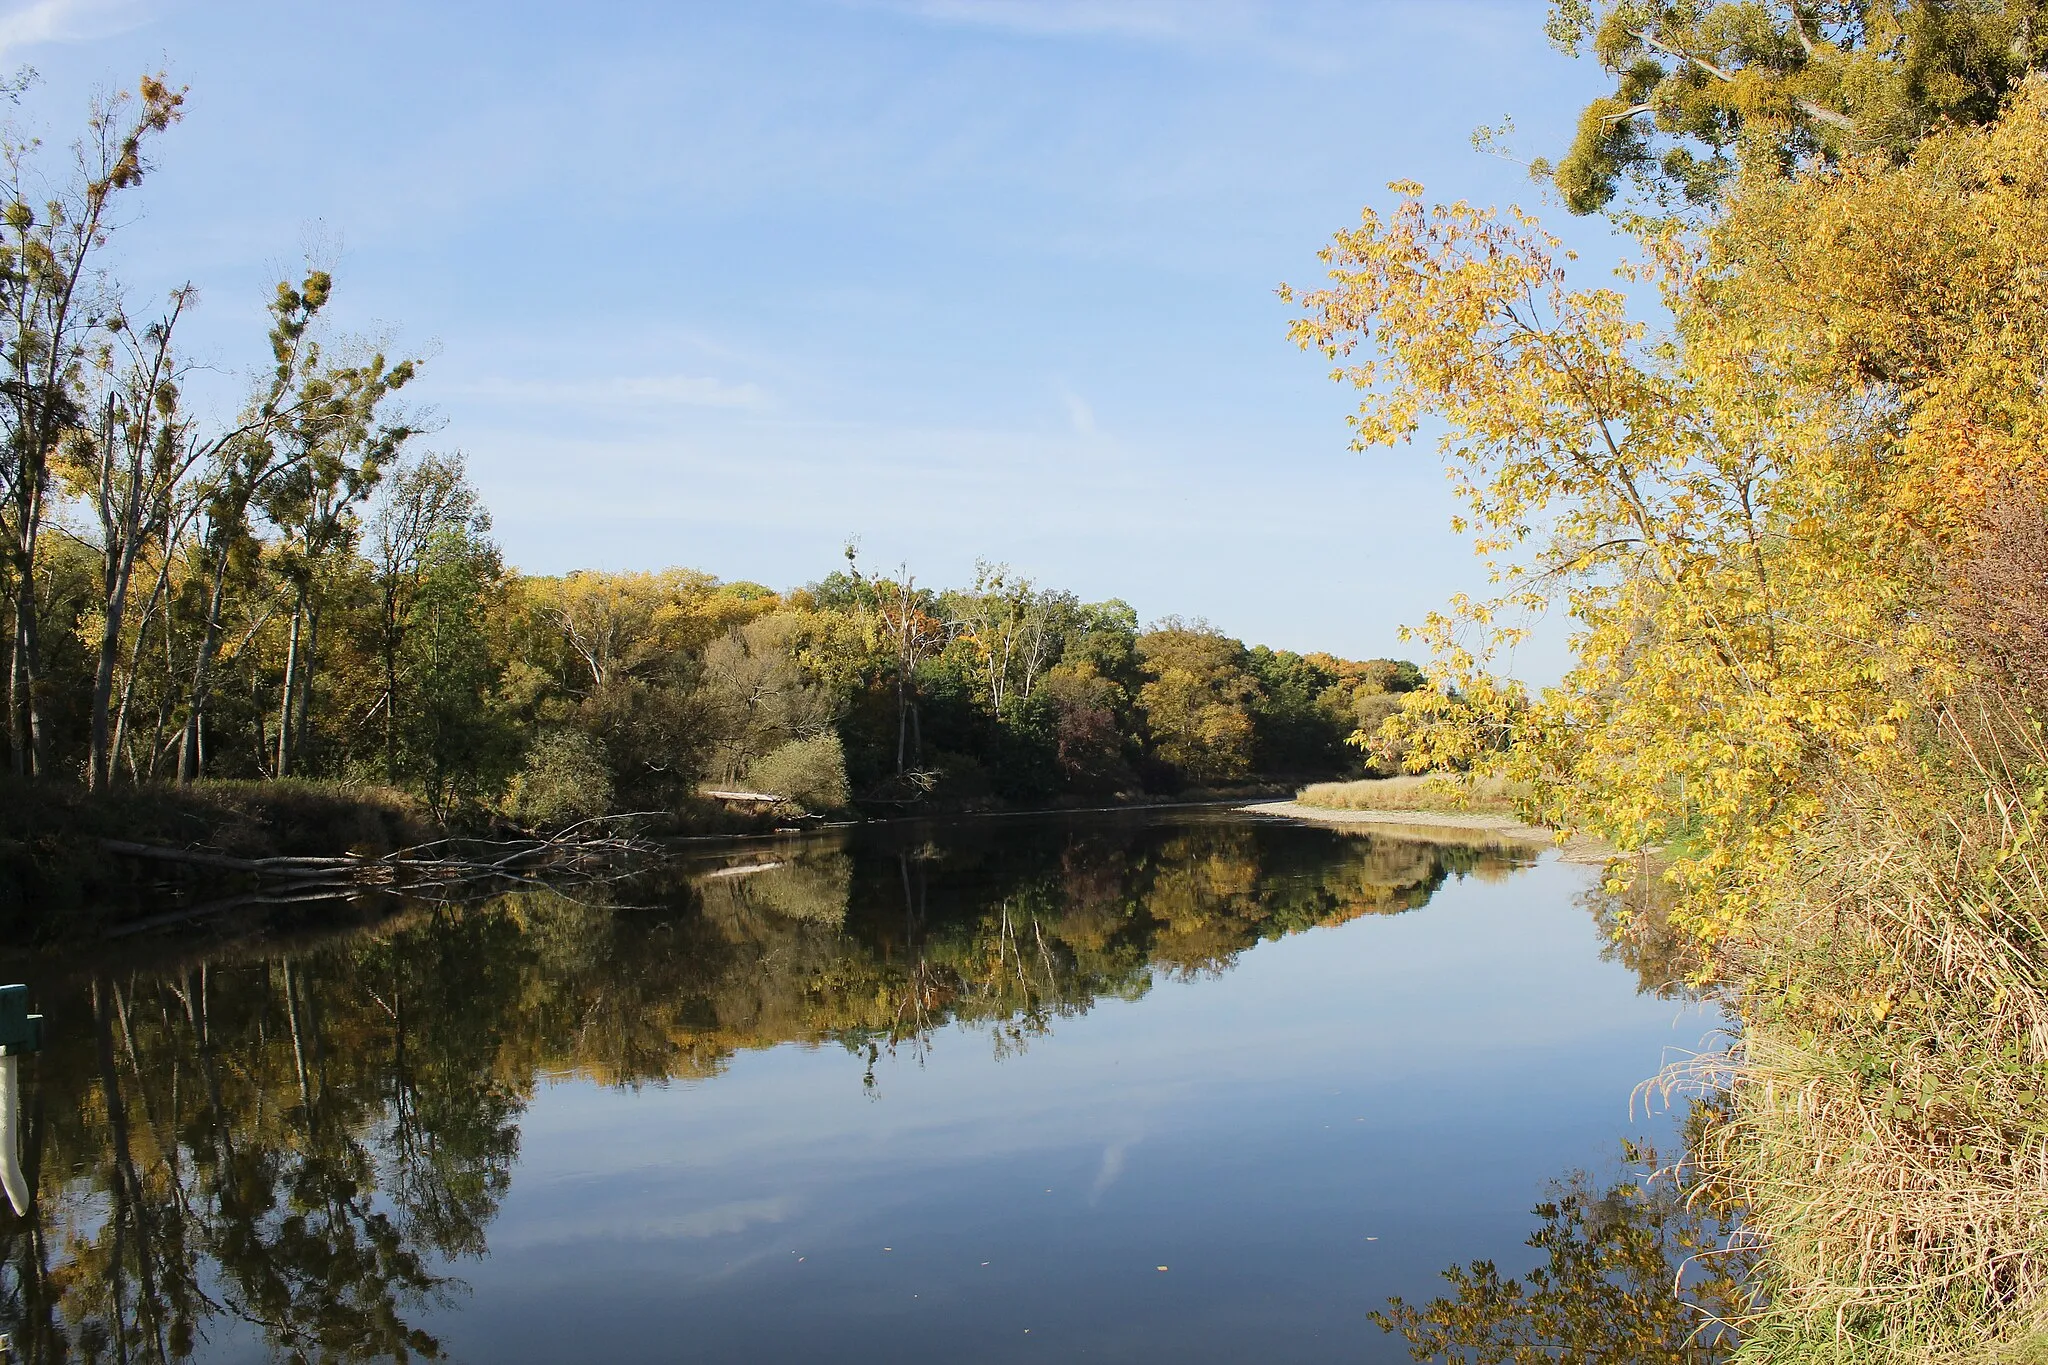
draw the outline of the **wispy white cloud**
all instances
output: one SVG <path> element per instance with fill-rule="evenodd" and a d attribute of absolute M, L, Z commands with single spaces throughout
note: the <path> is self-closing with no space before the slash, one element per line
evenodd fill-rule
<path fill-rule="evenodd" d="M 1092 437 L 1098 434 L 1099 429 L 1093 409 L 1082 397 L 1062 384 L 1059 395 L 1074 433 L 1084 437 Z"/>
<path fill-rule="evenodd" d="M 767 404 L 768 393 L 755 384 L 702 376 L 657 375 L 653 376 L 623 376 L 586 380 L 522 380 L 494 378 L 450 386 L 449 392 L 460 396 L 556 407 L 676 407 L 755 408 Z"/>
<path fill-rule="evenodd" d="M 1241 0 L 898 0 L 897 7 L 933 20 L 1051 36 L 1074 35 L 1114 35 L 1137 38 L 1183 40 L 1227 28 L 1239 28 L 1255 17 L 1256 6 Z"/>
<path fill-rule="evenodd" d="M 0 4 L 0 60 L 12 60 L 21 50 L 43 44 L 79 42 L 106 37 L 138 26 L 150 18 L 150 6 L 141 0 L 32 0 L 28 3 Z"/>
<path fill-rule="evenodd" d="M 1097 1204 L 1124 1172 L 1129 1151 L 1140 1140 L 1135 1134 L 1115 1139 L 1105 1146 L 1097 1175 L 1091 1187 L 1087 1202 L 1091 1207 Z"/>
<path fill-rule="evenodd" d="M 1102 38 L 1258 53 L 1289 65 L 1320 69 L 1340 68 L 1393 22 L 1444 24 L 1490 32 L 1503 28 L 1503 12 L 1516 15 L 1525 0 L 1382 0 L 1371 7 L 1329 0 L 841 0 L 849 4 L 910 15 L 936 23 L 1050 38 Z"/>

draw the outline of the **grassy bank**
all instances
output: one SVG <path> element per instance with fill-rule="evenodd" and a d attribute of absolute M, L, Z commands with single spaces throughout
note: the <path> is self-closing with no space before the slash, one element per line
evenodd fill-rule
<path fill-rule="evenodd" d="M 1800 849 L 1794 881 L 1730 947 L 1731 976 L 1739 983 L 1744 1035 L 1726 1075 L 1733 1115 L 1710 1156 L 1745 1208 L 1748 1233 L 1764 1250 L 1757 1287 L 1763 1305 L 1744 1331 L 1746 1360 L 1835 1363 L 2048 1361 L 2048 845 L 2042 837 L 2048 750 L 2027 725 L 1924 735 L 1888 769 L 1843 773 L 1830 794 L 1831 816 Z"/>
<path fill-rule="evenodd" d="M 1517 802 L 1524 792 L 1516 785 L 1490 775 L 1476 778 L 1434 774 L 1312 784 L 1302 789 L 1295 799 L 1300 805 L 1333 810 L 1464 813 L 1516 816 Z"/>

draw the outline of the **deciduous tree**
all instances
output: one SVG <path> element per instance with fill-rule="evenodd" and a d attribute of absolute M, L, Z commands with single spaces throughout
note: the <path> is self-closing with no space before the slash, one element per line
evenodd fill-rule
<path fill-rule="evenodd" d="M 1776 175 L 1858 154 L 1900 161 L 1920 139 L 1942 124 L 1983 124 L 1996 118 L 2027 73 L 2048 67 L 2048 4 L 2040 0 L 1555 0 L 1548 28 L 1554 43 L 1574 55 L 1587 49 L 1614 78 L 1615 90 L 1585 107 L 1570 151 L 1549 171 L 1573 211 L 1590 212 L 1608 206 L 1625 181 L 1643 187 L 1654 201 L 1711 204 L 1739 167 Z"/>

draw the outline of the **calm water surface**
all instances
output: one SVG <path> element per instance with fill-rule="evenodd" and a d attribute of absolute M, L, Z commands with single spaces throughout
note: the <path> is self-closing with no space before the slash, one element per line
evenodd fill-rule
<path fill-rule="evenodd" d="M 24 1071 L 26 1141 L 39 1204 L 26 1221 L 0 1211 L 0 1310 L 22 1360 L 899 1361 L 1407 1361 L 1411 1347 L 1367 1314 L 1449 1293 L 1444 1268 L 1484 1259 L 1514 1277 L 1546 1260 L 1527 1240 L 1577 1211 L 1592 1291 L 1567 1293 L 1559 1321 L 1515 1321 L 1509 1295 L 1478 1293 L 1477 1318 L 1575 1350 L 1640 1329 L 1599 1285 L 1662 1294 L 1670 1228 L 1652 1227 L 1649 1273 L 1620 1155 L 1624 1138 L 1673 1147 L 1675 1118 L 1631 1096 L 1667 1059 L 1711 1042 L 1712 1016 L 1640 988 L 1662 969 L 1603 958 L 1590 870 L 1503 849 L 1448 847 L 1210 813 L 995 819 L 879 827 L 691 857 L 654 885 L 618 889 L 607 906 L 537 891 L 459 910 L 409 910 L 368 930 L 29 969 L 50 1044 Z"/>

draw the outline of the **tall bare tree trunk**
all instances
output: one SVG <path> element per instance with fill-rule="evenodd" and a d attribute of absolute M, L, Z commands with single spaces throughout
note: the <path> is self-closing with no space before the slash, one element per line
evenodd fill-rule
<path fill-rule="evenodd" d="M 909 712 L 904 672 L 899 658 L 896 684 L 898 719 L 898 739 L 896 749 L 896 774 L 900 777 L 905 773 L 905 757 Z"/>
<path fill-rule="evenodd" d="M 309 601 L 306 614 L 306 644 L 301 672 L 302 678 L 293 745 L 294 760 L 303 768 L 307 761 L 308 743 L 317 673 L 320 626 L 320 605 L 317 596 Z"/>
<path fill-rule="evenodd" d="M 22 700 L 23 684 L 19 631 L 10 631 L 8 639 L 8 669 L 7 710 L 11 769 L 16 776 L 25 776 L 28 771 L 26 743 L 26 726 Z"/>
<path fill-rule="evenodd" d="M 135 640 L 129 655 L 119 701 L 114 709 L 112 731 L 109 743 L 109 778 L 113 768 L 113 757 L 125 751 L 130 738 L 128 723 L 140 670 L 140 657 L 146 646 L 150 627 L 162 602 L 168 579 L 168 556 L 165 565 L 139 618 Z M 140 779 L 130 751 L 131 780 Z"/>
<path fill-rule="evenodd" d="M 15 680 L 14 699 L 17 706 L 18 734 L 26 737 L 23 762 L 16 769 L 34 777 L 49 775 L 48 739 L 37 693 L 43 674 L 33 571 L 33 542 L 25 553 L 18 554 L 15 606 Z"/>
<path fill-rule="evenodd" d="M 194 665 L 193 680 L 179 752 L 178 783 L 189 784 L 200 776 L 203 764 L 202 739 L 202 717 L 210 692 L 212 663 L 219 646 L 221 613 L 224 599 L 226 570 L 225 553 L 215 575 L 209 596 L 202 639 Z"/>
<path fill-rule="evenodd" d="M 398 643 L 396 587 L 394 583 L 387 582 L 384 592 L 384 627 L 382 647 L 386 686 L 384 698 L 385 712 L 383 730 L 386 781 L 394 785 L 399 781 L 396 721 L 397 689 L 397 659 Z"/>
<path fill-rule="evenodd" d="M 288 775 L 290 760 L 299 649 L 306 591 L 301 585 L 293 611 L 282 688 L 274 776 L 280 779 Z"/>
<path fill-rule="evenodd" d="M 91 722 L 87 774 L 88 789 L 102 790 L 110 780 L 113 766 L 112 727 L 112 696 L 119 659 L 120 638 L 133 569 L 132 550 L 121 554 L 107 569 L 110 582 L 105 601 L 91 700 Z"/>

